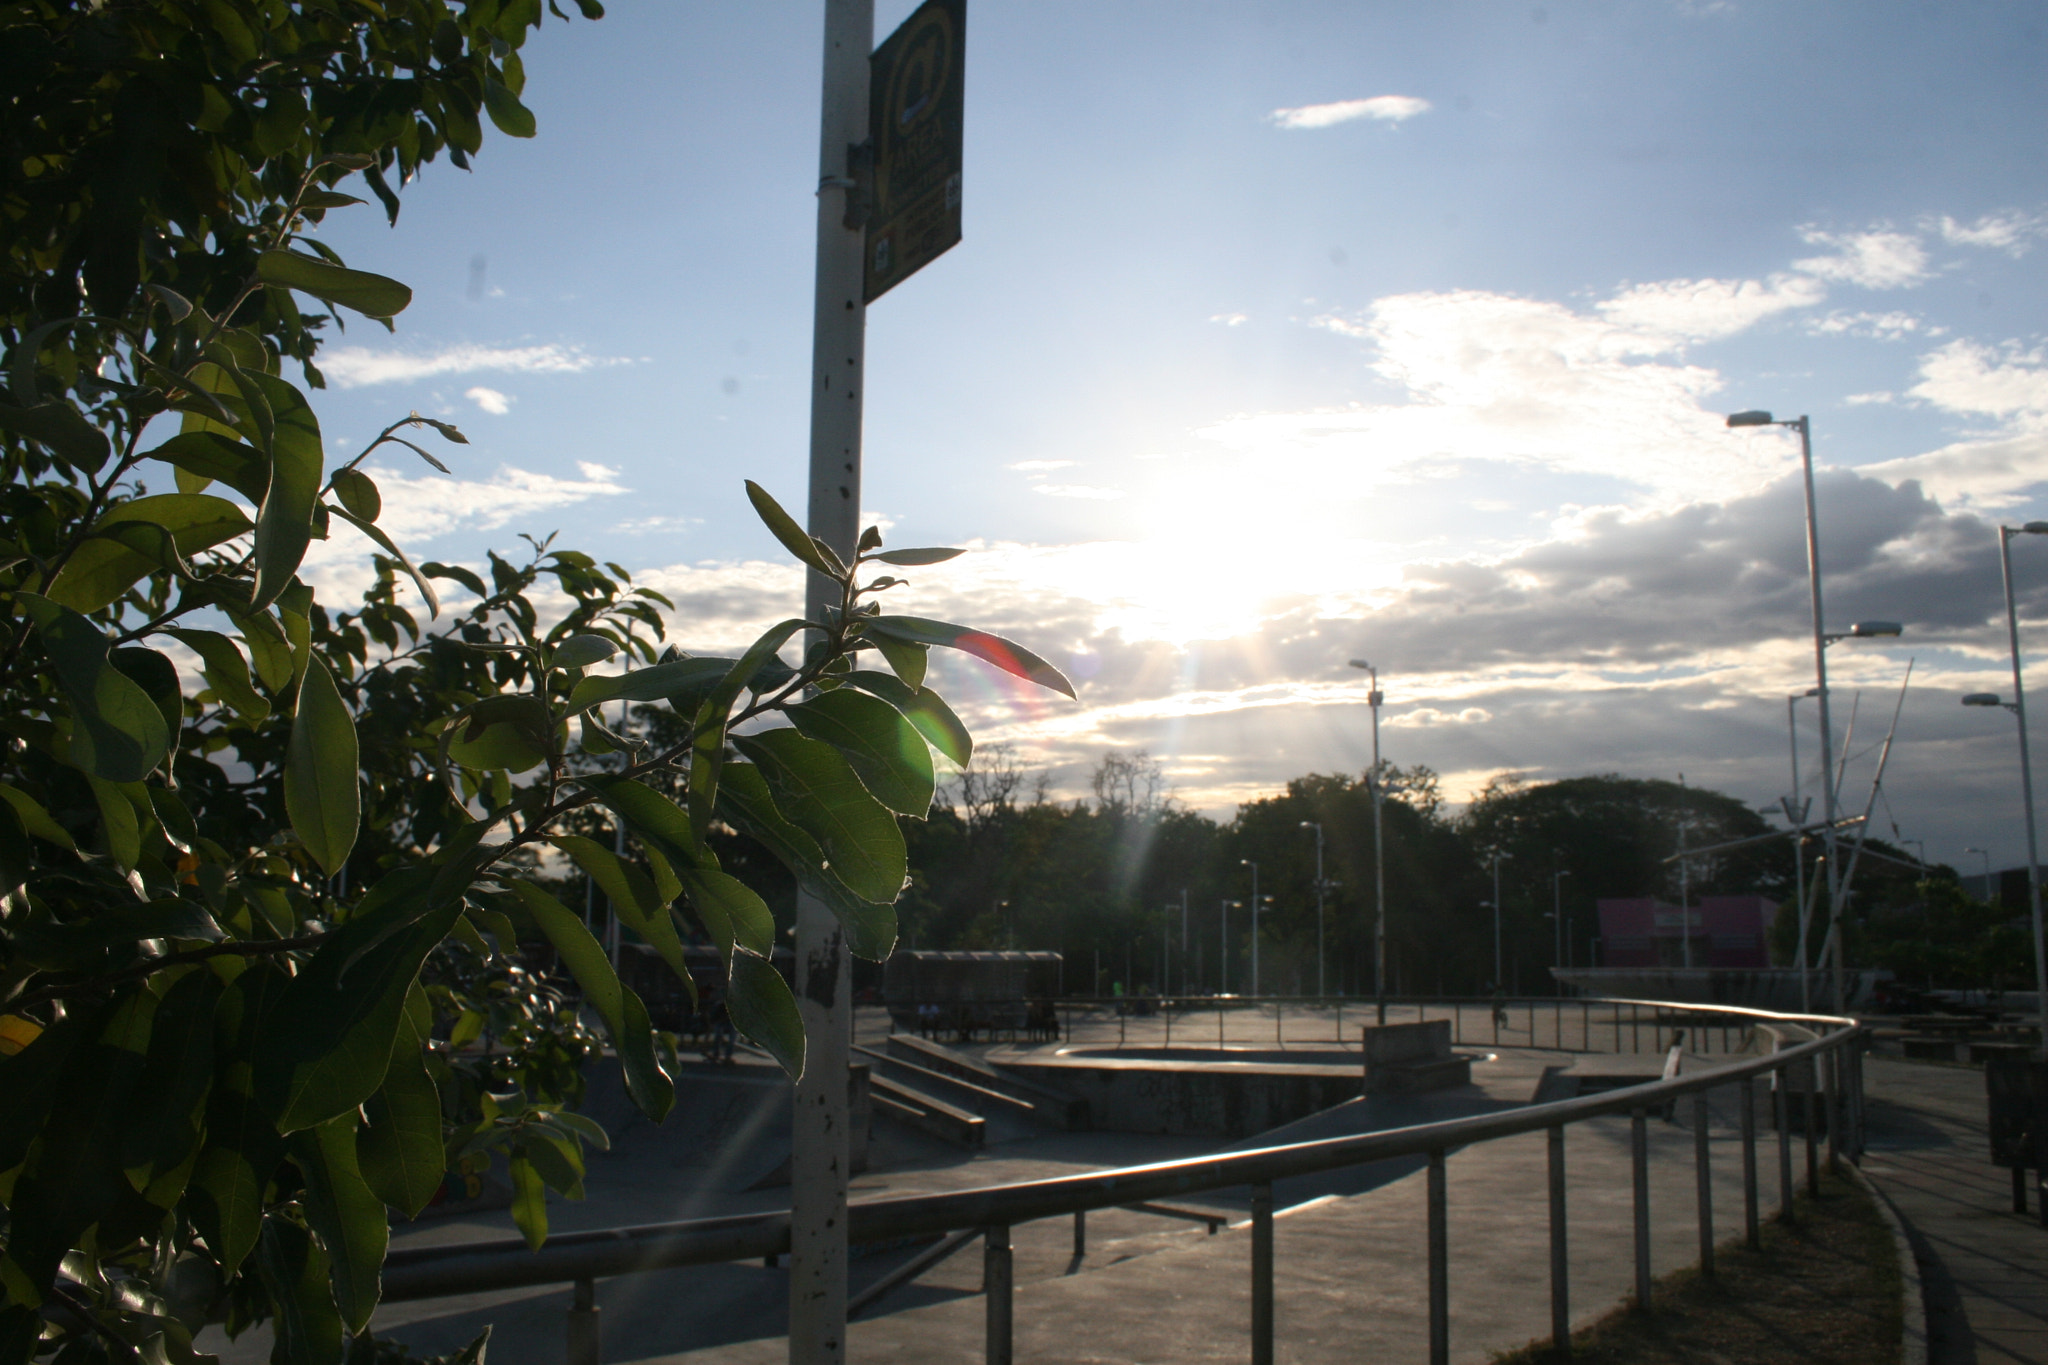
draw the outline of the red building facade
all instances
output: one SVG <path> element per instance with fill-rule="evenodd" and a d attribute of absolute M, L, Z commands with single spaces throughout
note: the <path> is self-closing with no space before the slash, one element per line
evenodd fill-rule
<path fill-rule="evenodd" d="M 1686 939 L 1690 929 L 1691 945 L 1690 966 L 1701 968 L 1764 968 L 1770 966 L 1767 933 L 1777 911 L 1777 903 L 1760 896 L 1705 897 L 1688 912 L 1653 898 L 1603 898 L 1596 903 L 1602 935 L 1600 966 L 1668 968 L 1687 966 Z"/>

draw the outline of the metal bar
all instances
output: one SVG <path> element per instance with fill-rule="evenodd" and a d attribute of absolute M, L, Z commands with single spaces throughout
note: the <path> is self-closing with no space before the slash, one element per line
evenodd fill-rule
<path fill-rule="evenodd" d="M 987 1365 L 1011 1365 L 1013 1358 L 1013 1270 L 1010 1229 L 1007 1225 L 991 1225 L 984 1232 L 984 1292 L 986 1303 L 986 1335 L 985 1358 Z"/>
<path fill-rule="evenodd" d="M 1760 1220 L 1756 1141 L 1756 1098 L 1754 1080 L 1745 1080 L 1741 1087 L 1741 1135 L 1746 1244 L 1752 1249 L 1760 1249 Z"/>
<path fill-rule="evenodd" d="M 1273 1365 L 1275 1340 L 1274 1320 L 1273 1191 L 1271 1183 L 1253 1185 L 1251 1201 L 1251 1358 L 1254 1365 Z"/>
<path fill-rule="evenodd" d="M 1634 1005 L 1630 1006 L 1631 1045 L 1630 1050 L 1632 1054 L 1640 1052 L 1640 1008 Z"/>
<path fill-rule="evenodd" d="M 1449 1341 L 1446 1170 L 1444 1148 L 1432 1148 L 1428 1155 L 1427 1200 L 1429 1349 L 1431 1365 L 1449 1365 Z"/>
<path fill-rule="evenodd" d="M 595 1300 L 594 1281 L 587 1277 L 574 1281 L 572 1303 L 567 1316 L 566 1358 L 569 1365 L 600 1365 L 602 1351 L 600 1310 Z"/>
<path fill-rule="evenodd" d="M 1825 1087 L 1825 1107 L 1827 1126 L 1828 1168 L 1831 1175 L 1840 1175 L 1842 1114 L 1839 1057 L 1838 1052 L 1829 1056 L 1822 1072 L 1823 1083 Z"/>
<path fill-rule="evenodd" d="M 1073 1237 L 1073 1256 L 1077 1259 L 1085 1258 L 1086 1253 L 1087 1237 L 1086 1228 L 1087 1209 L 1077 1209 L 1074 1214 Z"/>
<path fill-rule="evenodd" d="M 1773 1096 L 1774 1118 L 1777 1136 L 1780 1194 L 1779 1217 L 1788 1226 L 1796 1222 L 1793 1170 L 1791 1150 L 1789 1092 L 1789 1070 L 1781 1070 L 1774 1074 Z"/>
<path fill-rule="evenodd" d="M 1551 1297 L 1553 1346 L 1556 1357 L 1567 1358 L 1570 1351 L 1570 1324 L 1568 1270 L 1568 1230 L 1567 1226 L 1564 1128 L 1554 1125 L 1548 1131 L 1548 1170 L 1549 1186 Z"/>
<path fill-rule="evenodd" d="M 2025 1215 L 2028 1211 L 2028 1199 L 2026 1187 L 2026 1170 L 2024 1159 L 2013 1165 L 2011 1169 L 2012 1179 L 2012 1207 L 2015 1214 Z"/>
<path fill-rule="evenodd" d="M 984 1234 L 982 1228 L 968 1228 L 949 1234 L 857 1294 L 850 1298 L 848 1306 L 849 1317 L 856 1315 L 957 1252 Z M 1077 1213 L 1077 1218 L 1086 1216 Z"/>
<path fill-rule="evenodd" d="M 1812 1197 L 1818 1198 L 1819 1188 L 1817 1120 L 1815 1086 L 1816 1075 L 1810 1062 L 1804 1078 L 1803 1105 L 1807 1194 Z"/>
<path fill-rule="evenodd" d="M 1651 1260 L 1647 1136 L 1647 1117 L 1645 1109 L 1637 1108 L 1631 1113 L 1631 1130 L 1635 1271 L 1635 1308 L 1647 1311 L 1651 1300 Z"/>
<path fill-rule="evenodd" d="M 1709 1109 L 1707 1091 L 1697 1091 L 1693 1096 L 1694 1140 L 1701 1274 L 1711 1279 L 1714 1275 L 1714 1240 L 1712 1198 L 1712 1180 L 1709 1141 Z"/>
<path fill-rule="evenodd" d="M 1120 1206 L 1125 1209 L 1167 1218 L 1200 1223 L 1204 1224 L 1212 1236 L 1219 1227 L 1228 1225 L 1229 1219 L 1223 1215 L 1153 1202 L 1142 1202 Z"/>

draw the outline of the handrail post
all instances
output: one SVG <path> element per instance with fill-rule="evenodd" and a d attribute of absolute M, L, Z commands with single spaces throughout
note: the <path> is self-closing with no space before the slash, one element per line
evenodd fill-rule
<path fill-rule="evenodd" d="M 1773 1075 L 1774 1120 L 1777 1129 L 1780 1196 L 1779 1219 L 1788 1226 L 1796 1222 L 1795 1200 L 1790 1129 L 1789 1068 L 1780 1067 Z"/>
<path fill-rule="evenodd" d="M 1744 1190 L 1745 1243 L 1752 1249 L 1760 1249 L 1760 1225 L 1756 1138 L 1756 1084 L 1754 1076 L 1742 1081 L 1740 1117 Z"/>
<path fill-rule="evenodd" d="M 1076 1260 L 1085 1258 L 1087 1241 L 1086 1226 L 1086 1209 L 1077 1209 L 1074 1214 L 1073 1241 L 1073 1255 Z"/>
<path fill-rule="evenodd" d="M 1715 1275 L 1711 1164 L 1709 1141 L 1709 1107 L 1707 1091 L 1701 1090 L 1693 1093 L 1693 1119 L 1701 1274 L 1709 1279 Z"/>
<path fill-rule="evenodd" d="M 574 1280 L 572 1303 L 567 1315 L 567 1365 L 600 1365 L 602 1351 L 600 1310 L 595 1300 L 594 1281 L 588 1277 Z"/>
<path fill-rule="evenodd" d="M 984 1293 L 986 1301 L 986 1335 L 985 1358 L 987 1365 L 1011 1365 L 1013 1358 L 1013 1271 L 1010 1230 L 1008 1225 L 990 1225 L 984 1233 Z"/>
<path fill-rule="evenodd" d="M 1817 1123 L 1818 1119 L 1815 1090 L 1818 1077 L 1818 1058 L 1808 1057 L 1804 1065 L 1805 1069 L 1803 1096 L 1803 1110 L 1807 1192 L 1810 1197 L 1818 1198 L 1819 1190 Z"/>
<path fill-rule="evenodd" d="M 1840 1176 L 1840 1166 L 1842 1115 L 1842 1091 L 1839 1060 L 1841 1049 L 1838 1047 L 1826 1054 L 1822 1075 L 1825 1092 L 1825 1109 L 1827 1128 L 1828 1167 L 1830 1175 Z"/>
<path fill-rule="evenodd" d="M 1635 1270 L 1635 1308 L 1647 1312 L 1651 1302 L 1651 1270 L 1647 1127 L 1646 1110 L 1638 1108 L 1631 1111 L 1631 1137 Z"/>
<path fill-rule="evenodd" d="M 1428 1158 L 1427 1194 L 1427 1256 L 1429 1347 L 1431 1365 L 1448 1365 L 1449 1357 L 1446 1165 L 1444 1148 L 1431 1148 Z"/>
<path fill-rule="evenodd" d="M 1273 1365 L 1275 1344 L 1273 1217 L 1273 1188 L 1270 1181 L 1253 1186 L 1251 1197 L 1252 1226 L 1251 1231 L 1251 1356 L 1253 1365 Z"/>
<path fill-rule="evenodd" d="M 1554 1353 L 1560 1358 L 1568 1357 L 1570 1349 L 1570 1328 L 1565 1161 L 1565 1137 L 1563 1125 L 1554 1125 L 1548 1129 L 1548 1164 L 1550 1215 L 1551 1306 Z"/>

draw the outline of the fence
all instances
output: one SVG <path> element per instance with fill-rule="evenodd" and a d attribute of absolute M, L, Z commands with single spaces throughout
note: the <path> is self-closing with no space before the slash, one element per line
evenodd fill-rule
<path fill-rule="evenodd" d="M 850 1205 L 847 1236 L 853 1245 L 942 1237 L 941 1244 L 897 1273 L 901 1277 L 978 1237 L 983 1241 L 987 1362 L 1009 1365 L 1013 1352 L 1010 1229 L 1041 1218 L 1072 1217 L 1079 1251 L 1089 1210 L 1134 1206 L 1209 1191 L 1250 1187 L 1250 1358 L 1255 1365 L 1274 1361 L 1273 1182 L 1398 1157 L 1425 1156 L 1430 1365 L 1445 1365 L 1449 1357 L 1446 1156 L 1451 1149 L 1537 1131 L 1547 1131 L 1552 1327 L 1560 1346 L 1569 1344 L 1565 1130 L 1588 1119 L 1626 1113 L 1631 1119 L 1636 1303 L 1648 1307 L 1651 1296 L 1647 1121 L 1650 1115 L 1691 1096 L 1702 1268 L 1711 1273 L 1714 1247 L 1706 1092 L 1739 1083 L 1745 1235 L 1752 1246 L 1760 1239 L 1757 1078 L 1771 1076 L 1780 1216 L 1791 1217 L 1795 1189 L 1791 1097 L 1799 1096 L 1806 1184 L 1814 1192 L 1819 1180 L 1818 1133 L 1825 1129 L 1830 1166 L 1861 1149 L 1861 1056 L 1868 1035 L 1854 1020 L 1657 1002 L 1593 1001 L 1649 1013 L 1658 1020 L 1712 1016 L 1770 1039 L 1771 1051 L 1686 1075 L 1542 1105 L 1414 1127 L 978 1189 L 864 1201 Z M 600 1351 L 594 1280 L 656 1269 L 780 1256 L 790 1249 L 789 1213 L 777 1212 L 556 1236 L 535 1253 L 520 1239 L 393 1252 L 384 1271 L 384 1299 L 402 1301 L 561 1282 L 576 1286 L 568 1331 L 570 1365 L 597 1365 Z"/>

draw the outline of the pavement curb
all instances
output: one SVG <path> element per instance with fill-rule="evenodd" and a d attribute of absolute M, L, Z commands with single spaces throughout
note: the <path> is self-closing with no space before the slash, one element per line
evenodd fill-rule
<path fill-rule="evenodd" d="M 1843 1169 L 1873 1198 L 1892 1235 L 1903 1284 L 1902 1329 L 1899 1357 L 1900 1365 L 1929 1365 L 1929 1340 L 1924 1281 L 1903 1220 L 1882 1188 L 1854 1163 L 1845 1163 Z"/>

